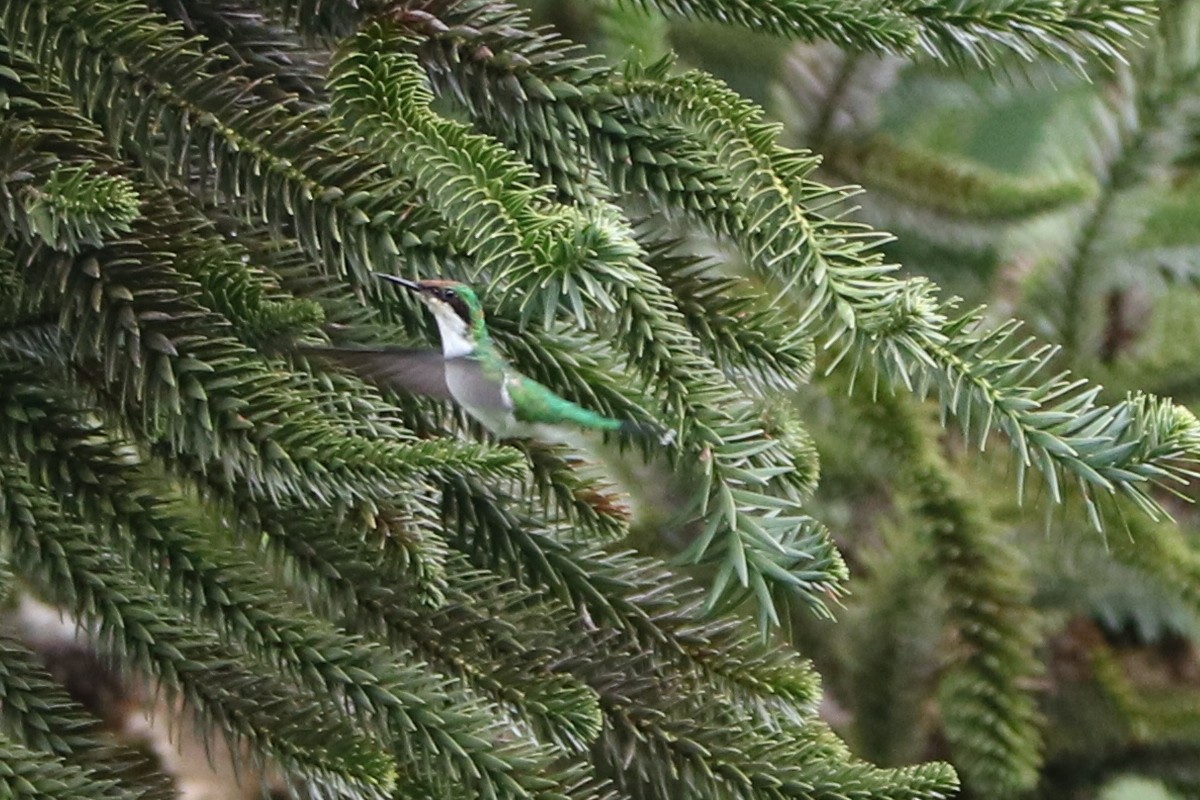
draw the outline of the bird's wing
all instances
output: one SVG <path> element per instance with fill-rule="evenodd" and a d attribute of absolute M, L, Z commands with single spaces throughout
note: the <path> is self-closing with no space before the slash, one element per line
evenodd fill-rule
<path fill-rule="evenodd" d="M 506 373 L 502 367 L 485 368 L 481 361 L 472 357 L 460 357 L 445 360 L 446 379 L 455 400 L 469 410 L 473 409 L 487 411 L 509 411 L 512 407 L 512 401 L 505 389 Z"/>
<path fill-rule="evenodd" d="M 304 347 L 297 350 L 304 356 L 314 356 L 344 367 L 361 377 L 382 386 L 401 389 L 409 393 L 444 399 L 453 399 L 446 380 L 446 361 L 440 351 L 395 347 Z"/>

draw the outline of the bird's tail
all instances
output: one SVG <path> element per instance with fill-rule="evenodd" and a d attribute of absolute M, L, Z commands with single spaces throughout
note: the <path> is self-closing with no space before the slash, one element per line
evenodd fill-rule
<path fill-rule="evenodd" d="M 633 438 L 657 441 L 660 446 L 669 446 L 675 442 L 677 435 L 677 431 L 665 427 L 657 423 L 628 420 L 623 420 L 618 431 Z"/>

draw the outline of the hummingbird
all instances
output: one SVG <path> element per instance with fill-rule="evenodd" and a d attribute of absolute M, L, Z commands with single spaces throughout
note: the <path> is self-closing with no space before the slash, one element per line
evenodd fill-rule
<path fill-rule="evenodd" d="M 442 351 L 388 346 L 304 348 L 301 352 L 324 357 L 377 384 L 400 389 L 413 394 L 452 400 L 499 438 L 532 438 L 551 441 L 570 440 L 561 430 L 572 426 L 580 429 L 641 435 L 654 433 L 665 446 L 675 437 L 651 424 L 610 418 L 557 395 L 551 389 L 525 376 L 508 364 L 489 334 L 482 304 L 474 290 L 464 283 L 445 280 L 409 280 L 396 276 L 377 274 L 381 278 L 413 292 L 432 314 L 438 326 Z"/>

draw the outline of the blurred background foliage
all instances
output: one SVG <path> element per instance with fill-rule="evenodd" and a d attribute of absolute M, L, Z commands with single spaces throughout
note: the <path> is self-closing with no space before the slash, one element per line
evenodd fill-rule
<path fill-rule="evenodd" d="M 825 715 L 860 755 L 885 765 L 947 758 L 959 768 L 970 796 L 1147 798 L 1200 797 L 1200 524 L 1193 491 L 1167 505 L 1179 524 L 1148 522 L 1127 507 L 1113 514 L 1103 537 L 1091 529 L 1079 502 L 1056 506 L 1039 490 L 1017 502 L 1011 453 L 995 447 L 983 453 L 937 425 L 937 406 L 895 396 L 878 405 L 849 394 L 837 379 L 809 384 L 795 401 L 818 444 L 823 475 L 814 501 L 851 564 L 851 591 L 834 621 L 794 615 L 789 633 L 800 651 L 814 659 L 825 681 Z M 991 319 L 1020 318 L 1029 332 L 1061 346 L 1057 364 L 1096 379 L 1110 403 L 1139 387 L 1193 406 L 1200 399 L 1200 3 L 1163 2 L 1160 21 L 1122 59 L 1096 58 L 1080 69 L 1008 54 L 985 66 L 856 54 L 825 44 L 798 44 L 709 22 L 672 20 L 599 3 L 533 2 L 542 18 L 620 58 L 654 59 L 673 50 L 683 63 L 712 71 L 784 124 L 784 142 L 822 154 L 826 181 L 861 185 L 856 217 L 896 235 L 884 249 L 907 273 L 927 276 L 969 305 L 988 304 Z M 1030 656 L 986 654 L 1013 668 L 1031 707 L 1000 712 L 1041 725 L 1039 743 L 1026 742 L 1024 765 L 998 764 L 969 705 L 1012 702 L 996 684 L 955 685 L 955 667 L 979 652 L 977 623 L 993 625 L 1000 616 Z M 975 572 L 970 547 L 984 549 L 994 574 Z M 979 609 L 978 585 L 991 582 L 995 607 Z M 956 519 L 959 531 L 937 530 Z"/>

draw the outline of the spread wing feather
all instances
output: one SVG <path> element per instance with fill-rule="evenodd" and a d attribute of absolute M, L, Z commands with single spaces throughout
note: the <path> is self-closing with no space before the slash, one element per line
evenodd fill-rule
<path fill-rule="evenodd" d="M 305 347 L 298 350 L 302 355 L 317 357 L 348 369 L 357 375 L 378 385 L 401 390 L 409 393 L 443 399 L 454 399 L 447 384 L 446 375 L 446 361 L 441 352 L 433 350 L 396 347 Z"/>

